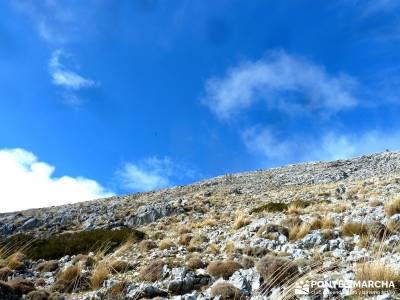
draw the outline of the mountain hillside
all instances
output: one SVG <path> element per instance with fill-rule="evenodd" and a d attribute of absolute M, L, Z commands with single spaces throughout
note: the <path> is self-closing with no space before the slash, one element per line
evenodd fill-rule
<path fill-rule="evenodd" d="M 385 152 L 347 160 L 305 163 L 266 170 L 222 176 L 191 185 L 109 198 L 62 206 L 0 214 L 0 299 L 170 299 L 338 299 L 348 298 L 394 299 L 400 290 L 400 152 Z M 344 286 L 336 283 L 328 286 L 321 281 L 347 281 Z M 351 286 L 351 282 L 360 282 L 359 286 Z M 364 287 L 363 282 L 374 282 Z"/>

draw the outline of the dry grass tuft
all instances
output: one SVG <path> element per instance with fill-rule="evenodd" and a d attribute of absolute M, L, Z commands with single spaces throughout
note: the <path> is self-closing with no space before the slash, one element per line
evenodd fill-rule
<path fill-rule="evenodd" d="M 59 267 L 59 263 L 57 260 L 53 260 L 51 261 L 46 261 L 41 263 L 37 265 L 36 270 L 40 272 L 52 272 L 58 269 Z"/>
<path fill-rule="evenodd" d="M 292 228 L 290 227 L 301 225 L 303 223 L 302 219 L 297 216 L 292 216 L 294 217 L 289 217 L 283 220 L 280 224 L 281 225 L 288 228 Z"/>
<path fill-rule="evenodd" d="M 323 222 L 321 218 L 313 218 L 310 222 L 310 229 L 313 230 L 321 229 L 322 227 Z"/>
<path fill-rule="evenodd" d="M 303 213 L 304 209 L 310 205 L 310 202 L 306 201 L 298 200 L 294 201 L 288 206 L 288 213 L 291 214 L 299 214 Z"/>
<path fill-rule="evenodd" d="M 324 217 L 322 221 L 322 225 L 321 228 L 324 229 L 332 229 L 336 227 L 336 223 L 334 219 L 331 217 Z"/>
<path fill-rule="evenodd" d="M 220 248 L 217 244 L 213 243 L 211 244 L 210 244 L 209 248 L 210 252 L 216 254 L 220 252 Z"/>
<path fill-rule="evenodd" d="M 195 270 L 203 268 L 205 265 L 201 259 L 200 257 L 191 257 L 186 263 L 187 267 L 192 270 Z"/>
<path fill-rule="evenodd" d="M 215 298 L 219 297 L 224 300 L 230 299 L 231 300 L 238 300 L 242 298 L 241 291 L 237 288 L 231 284 L 227 282 L 221 282 L 216 284 L 211 288 L 211 295 L 214 299 Z"/>
<path fill-rule="evenodd" d="M 79 277 L 81 274 L 81 269 L 77 266 L 71 266 L 66 269 L 59 274 L 58 279 L 67 282 L 72 282 L 79 278 Z"/>
<path fill-rule="evenodd" d="M 138 245 L 139 250 L 142 252 L 148 252 L 148 251 L 157 247 L 157 245 L 154 241 L 148 240 L 142 240 Z"/>
<path fill-rule="evenodd" d="M 393 234 L 397 234 L 400 233 L 400 222 L 392 219 L 390 219 L 386 226 L 389 233 Z"/>
<path fill-rule="evenodd" d="M 394 198 L 385 204 L 384 207 L 385 214 L 390 217 L 391 216 L 395 214 L 400 213 L 400 197 L 395 197 L 397 198 Z"/>
<path fill-rule="evenodd" d="M 222 277 L 227 280 L 235 271 L 236 271 L 243 267 L 238 263 L 232 260 L 223 260 L 225 261 L 220 260 L 216 260 L 209 263 L 207 270 L 210 275 L 217 278 Z"/>
<path fill-rule="evenodd" d="M 304 223 L 304 224 L 290 228 L 289 233 L 289 240 L 297 240 L 302 238 L 306 236 L 311 230 L 311 225 L 309 224 Z"/>
<path fill-rule="evenodd" d="M 366 235 L 368 232 L 367 227 L 365 224 L 358 222 L 348 222 L 342 226 L 342 231 L 343 235 L 347 236 L 360 235 Z"/>
<path fill-rule="evenodd" d="M 267 255 L 258 262 L 256 266 L 257 271 L 259 272 L 268 288 L 272 288 L 276 286 L 281 285 L 287 282 L 289 282 L 296 277 L 299 273 L 297 265 L 287 259 L 279 258 L 269 255 Z"/>
<path fill-rule="evenodd" d="M 95 266 L 95 267 L 92 271 L 90 279 L 90 285 L 93 290 L 95 290 L 101 288 L 104 281 L 109 277 L 111 273 L 111 269 L 108 263 L 106 262 L 102 262 Z"/>
<path fill-rule="evenodd" d="M 252 221 L 248 218 L 242 215 L 240 215 L 235 221 L 233 225 L 233 229 L 237 230 L 241 228 L 250 224 L 251 222 Z"/>
<path fill-rule="evenodd" d="M 145 267 L 141 270 L 139 275 L 142 280 L 151 282 L 155 282 L 158 280 L 162 279 L 163 273 L 163 269 L 166 264 L 163 260 L 156 260 L 151 263 L 147 266 Z"/>
<path fill-rule="evenodd" d="M 236 248 L 235 244 L 231 241 L 229 241 L 225 244 L 224 248 L 224 252 L 230 254 L 235 252 Z"/>
<path fill-rule="evenodd" d="M 107 262 L 109 266 L 112 273 L 122 273 L 128 270 L 133 267 L 128 263 L 129 262 L 114 259 Z"/>
<path fill-rule="evenodd" d="M 53 286 L 52 289 L 59 292 L 65 293 L 69 293 L 76 290 L 82 286 L 86 286 L 86 280 L 82 276 L 81 268 L 78 266 L 71 266 L 66 269 L 59 274 L 56 282 Z"/>
<path fill-rule="evenodd" d="M 397 290 L 399 290 L 400 278 L 400 273 L 395 271 L 388 265 L 383 264 L 379 262 L 365 262 L 358 266 L 355 275 L 355 280 L 366 281 L 382 281 L 393 282 Z M 360 290 L 364 292 L 384 291 L 384 288 L 378 288 L 366 288 Z"/>
<path fill-rule="evenodd" d="M 26 257 L 23 253 L 19 252 L 16 252 L 9 257 L 8 257 L 7 261 L 7 265 L 10 269 L 15 270 L 21 270 L 25 269 L 25 265 Z"/>
<path fill-rule="evenodd" d="M 192 238 L 192 235 L 185 233 L 183 234 L 181 234 L 179 238 L 179 242 L 177 242 L 181 245 L 187 246 L 189 245 Z"/>
<path fill-rule="evenodd" d="M 175 246 L 175 245 L 172 240 L 168 239 L 163 239 L 165 240 L 161 240 L 159 246 L 160 250 L 164 250 L 169 249 Z"/>

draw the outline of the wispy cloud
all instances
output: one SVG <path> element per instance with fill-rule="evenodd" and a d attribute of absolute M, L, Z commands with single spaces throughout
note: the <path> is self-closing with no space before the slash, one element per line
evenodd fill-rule
<path fill-rule="evenodd" d="M 79 90 L 86 88 L 91 88 L 99 86 L 99 83 L 82 75 L 79 71 L 66 64 L 73 55 L 65 50 L 72 41 L 76 41 L 81 34 L 83 24 L 82 20 L 86 20 L 85 13 L 89 10 L 81 8 L 85 6 L 77 5 L 73 5 L 70 3 L 50 0 L 38 1 L 23 1 L 15 0 L 13 3 L 16 9 L 30 18 L 38 34 L 48 45 L 50 49 L 53 49 L 48 63 L 49 71 L 51 78 L 53 84 L 62 89 L 59 93 L 66 104 L 72 106 L 78 106 L 82 104 L 83 100 L 78 93 Z"/>
<path fill-rule="evenodd" d="M 283 51 L 274 51 L 261 60 L 255 61 L 248 61 L 230 69 L 224 77 L 217 77 L 209 79 L 206 83 L 206 93 L 203 101 L 220 119 L 228 119 L 259 101 L 264 101 L 269 108 L 288 113 L 292 111 L 300 112 L 325 112 L 332 113 L 354 107 L 359 102 L 354 94 L 356 80 L 350 76 L 343 74 L 332 75 L 325 71 L 324 68 L 300 57 L 290 55 Z"/>
<path fill-rule="evenodd" d="M 395 131 L 385 132 L 377 130 L 372 130 L 356 134 L 350 134 L 333 131 L 326 131 L 316 136 L 311 136 L 305 137 L 300 135 L 295 137 L 276 136 L 270 128 L 254 127 L 244 131 L 242 135 L 242 139 L 248 150 L 262 160 L 264 166 L 278 165 L 300 161 L 331 160 L 346 158 L 368 154 L 388 150 L 400 150 L 400 131 Z"/>
<path fill-rule="evenodd" d="M 32 153 L 26 150 L 25 149 L 4 149 L 0 150 L 0 199 L 2 199 L 1 212 L 40 207 L 58 205 L 111 196 L 114 194 L 106 189 L 94 180 L 83 177 L 72 177 L 68 176 L 54 177 L 55 167 L 45 162 L 41 161 Z"/>
<path fill-rule="evenodd" d="M 68 89 L 77 90 L 84 88 L 94 87 L 98 85 L 93 79 L 85 78 L 75 72 L 68 69 L 62 64 L 60 60 L 62 56 L 67 57 L 62 50 L 58 49 L 52 53 L 49 63 L 49 71 L 52 78 L 54 84 Z"/>
<path fill-rule="evenodd" d="M 136 163 L 126 163 L 121 169 L 117 171 L 117 176 L 123 188 L 132 191 L 147 191 L 167 187 L 176 184 L 176 180 L 187 179 L 192 179 L 196 177 L 196 173 L 194 170 L 173 161 L 169 157 L 159 158 L 154 156 L 143 159 Z"/>

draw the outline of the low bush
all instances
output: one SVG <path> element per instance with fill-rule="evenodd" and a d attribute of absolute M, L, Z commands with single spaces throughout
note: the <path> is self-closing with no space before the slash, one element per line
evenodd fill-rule
<path fill-rule="evenodd" d="M 4 242 L 0 243 L 0 247 L 9 245 L 25 243 L 27 245 L 29 245 L 24 252 L 30 259 L 36 260 L 41 258 L 47 260 L 54 259 L 58 259 L 66 255 L 76 255 L 80 253 L 87 253 L 95 250 L 107 244 L 107 248 L 110 252 L 125 242 L 130 239 L 137 241 L 142 240 L 145 235 L 143 232 L 133 229 L 124 228 L 118 230 L 98 229 L 90 231 L 84 231 L 54 235 L 48 238 L 40 238 L 36 239 L 30 235 L 20 234 L 7 239 Z"/>

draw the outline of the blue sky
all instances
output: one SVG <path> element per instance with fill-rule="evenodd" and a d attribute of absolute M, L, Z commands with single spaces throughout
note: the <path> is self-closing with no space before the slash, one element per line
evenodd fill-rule
<path fill-rule="evenodd" d="M 93 198 L 183 184 L 218 175 L 270 167 L 310 160 L 324 160 L 349 157 L 390 149 L 395 151 L 400 145 L 399 97 L 400 85 L 400 2 L 391 0 L 357 1 L 170 1 L 163 0 L 109 1 L 47 1 L 0 1 L 0 180 L 0 196 L 8 203 L 2 211 L 80 201 Z"/>

